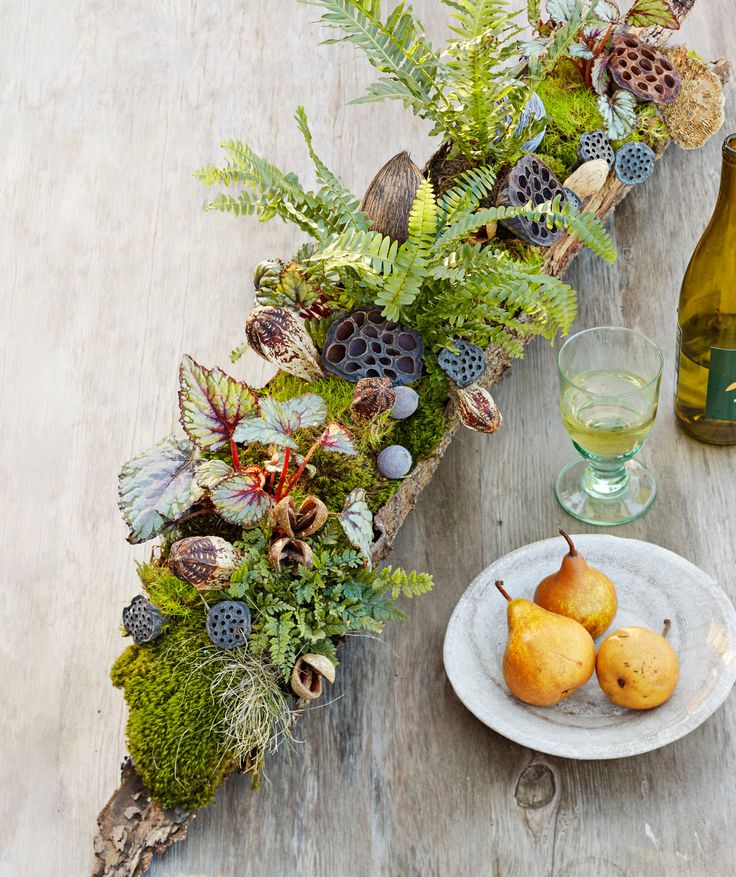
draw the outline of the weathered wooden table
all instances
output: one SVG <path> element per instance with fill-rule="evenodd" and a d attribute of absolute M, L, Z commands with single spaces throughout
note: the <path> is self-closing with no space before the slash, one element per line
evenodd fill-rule
<path fill-rule="evenodd" d="M 176 366 L 185 351 L 206 363 L 227 365 L 227 352 L 240 342 L 254 262 L 290 253 L 299 238 L 287 227 L 201 214 L 205 193 L 191 177 L 192 169 L 216 157 L 219 140 L 240 135 L 280 163 L 310 175 L 291 116 L 296 104 L 305 104 L 322 155 L 358 193 L 388 156 L 407 147 L 420 164 L 432 151 L 423 126 L 396 106 L 344 107 L 372 77 L 366 62 L 346 46 L 316 48 L 315 11 L 287 0 L 227 0 L 214 4 L 83 0 L 79 4 L 7 3 L 0 7 L 0 108 L 3 120 L 2 302 L 0 380 L 3 449 L 0 454 L 2 577 L 0 874 L 15 877 L 87 874 L 96 814 L 117 782 L 117 764 L 124 751 L 124 700 L 107 682 L 107 669 L 123 646 L 116 634 L 121 608 L 137 589 L 133 560 L 146 550 L 128 548 L 115 506 L 118 465 L 176 425 Z M 552 495 L 553 476 L 573 452 L 557 413 L 554 350 L 537 341 L 495 392 L 507 424 L 495 438 L 460 433 L 399 539 L 393 561 L 435 573 L 436 590 L 411 606 L 412 622 L 390 628 L 383 641 L 357 637 L 345 650 L 332 704 L 308 711 L 296 755 L 272 763 L 268 784 L 256 794 L 242 777 L 229 781 L 214 806 L 197 817 L 189 839 L 152 867 L 151 875 L 462 875 L 586 877 L 729 877 L 736 873 L 734 699 L 690 736 L 657 752 L 621 761 L 586 763 L 544 757 L 502 738 L 478 723 L 456 700 L 443 673 L 440 648 L 449 614 L 469 581 L 495 557 L 569 524 Z M 667 355 L 660 416 L 642 455 L 658 472 L 660 498 L 644 519 L 615 531 L 676 550 L 712 574 L 735 599 L 736 451 L 699 446 L 676 431 L 671 410 L 676 298 L 684 267 L 716 197 L 720 139 L 716 138 L 699 154 L 670 149 L 650 182 L 619 207 L 613 228 L 621 256 L 612 268 L 585 254 L 568 275 L 581 294 L 577 328 L 606 323 L 634 326 L 657 340 Z M 682 35 L 706 57 L 728 56 L 736 42 L 736 25 L 730 0 L 709 0 L 696 9 Z M 439 37 L 446 10 L 432 0 L 414 3 L 433 34 Z M 253 382 L 267 376 L 253 356 L 233 370 Z M 728 87 L 727 126 L 736 127 L 734 90 Z"/>

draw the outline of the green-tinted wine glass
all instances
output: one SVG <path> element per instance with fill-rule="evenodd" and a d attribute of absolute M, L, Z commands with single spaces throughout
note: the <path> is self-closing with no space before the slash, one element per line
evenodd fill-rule
<path fill-rule="evenodd" d="M 634 459 L 651 429 L 656 415 L 663 362 L 663 355 L 655 343 L 637 331 L 616 327 L 600 327 L 583 331 L 569 338 L 561 348 L 558 357 L 561 411 L 563 422 L 581 458 L 573 461 L 562 469 L 556 481 L 556 495 L 564 510 L 579 520 L 596 525 L 613 525 L 626 523 L 640 517 L 653 502 L 656 491 L 654 476 L 648 468 Z"/>

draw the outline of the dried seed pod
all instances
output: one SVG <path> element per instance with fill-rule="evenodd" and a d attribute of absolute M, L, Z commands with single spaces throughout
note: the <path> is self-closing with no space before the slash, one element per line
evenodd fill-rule
<path fill-rule="evenodd" d="M 609 168 L 613 167 L 615 160 L 615 154 L 610 142 L 605 132 L 600 130 L 589 132 L 585 132 L 581 135 L 577 151 L 578 157 L 582 162 L 587 162 L 593 160 L 604 159 L 608 164 Z"/>
<path fill-rule="evenodd" d="M 621 87 L 631 92 L 640 100 L 653 102 L 660 105 L 672 103 L 678 96 L 681 86 L 681 79 L 680 75 L 666 56 L 652 47 L 638 40 L 628 33 L 614 39 L 608 62 L 608 69 L 615 83 Z"/>
<path fill-rule="evenodd" d="M 325 523 L 328 516 L 328 510 L 324 503 L 316 496 L 310 495 L 305 498 L 297 510 L 293 497 L 289 495 L 278 502 L 274 511 L 274 521 L 276 529 L 281 533 L 290 538 L 302 538 L 315 534 Z"/>
<path fill-rule="evenodd" d="M 298 697 L 303 700 L 314 700 L 320 697 L 322 690 L 322 679 L 332 684 L 335 678 L 335 665 L 325 656 L 309 653 L 299 657 L 293 669 L 291 677 L 291 688 Z"/>
<path fill-rule="evenodd" d="M 371 422 L 384 413 L 391 410 L 396 399 L 396 393 L 391 385 L 391 381 L 387 378 L 363 378 L 357 382 L 350 408 L 352 419 L 357 425 L 365 425 Z"/>
<path fill-rule="evenodd" d="M 206 629 L 211 642 L 220 649 L 231 649 L 245 644 L 251 631 L 251 621 L 250 610 L 245 602 L 234 600 L 225 600 L 215 604 L 209 609 L 206 620 Z"/>
<path fill-rule="evenodd" d="M 322 352 L 322 361 L 326 369 L 354 383 L 365 377 L 386 377 L 395 385 L 409 384 L 418 379 L 422 370 L 423 342 L 418 333 L 382 316 L 380 309 L 358 310 L 334 322 L 330 327 Z"/>
<path fill-rule="evenodd" d="M 562 185 L 547 165 L 534 155 L 525 155 L 511 168 L 499 190 L 496 204 L 512 207 L 518 207 L 531 203 L 535 206 L 551 201 L 558 195 L 565 197 Z M 544 221 L 531 221 L 522 217 L 516 217 L 511 219 L 501 220 L 501 224 L 518 237 L 530 243 L 549 247 L 564 235 L 564 229 L 549 229 Z"/>
<path fill-rule="evenodd" d="M 466 387 L 476 382 L 486 372 L 487 364 L 484 349 L 463 339 L 454 341 L 454 346 L 458 349 L 457 353 L 445 347 L 438 355 L 438 365 L 458 387 Z"/>
<path fill-rule="evenodd" d="M 229 586 L 230 576 L 240 560 L 240 554 L 231 543 L 218 536 L 196 536 L 178 540 L 171 547 L 168 559 L 168 566 L 172 573 L 180 579 L 192 585 L 199 590 L 218 590 Z"/>
<path fill-rule="evenodd" d="M 279 573 L 284 565 L 293 567 L 300 566 L 310 569 L 314 566 L 313 552 L 307 543 L 299 539 L 284 537 L 273 541 L 269 551 L 269 558 L 272 565 Z"/>
<path fill-rule="evenodd" d="M 264 306 L 253 308 L 246 322 L 246 335 L 248 343 L 258 355 L 289 373 L 308 381 L 323 376 L 316 350 L 308 334 L 295 314 L 283 307 Z"/>
<path fill-rule="evenodd" d="M 408 238 L 408 217 L 419 187 L 423 180 L 422 172 L 411 160 L 407 152 L 403 151 L 392 158 L 381 168 L 369 185 L 362 202 L 360 208 L 370 221 L 372 229 L 402 244 Z"/>
<path fill-rule="evenodd" d="M 470 387 L 456 390 L 455 395 L 456 410 L 461 421 L 467 428 L 476 431 L 491 434 L 495 433 L 502 424 L 502 416 L 491 395 L 488 391 L 476 384 Z"/>
<path fill-rule="evenodd" d="M 563 186 L 565 192 L 567 197 L 567 201 L 570 206 L 579 211 L 582 206 L 582 201 L 574 191 L 566 186 Z"/>
<path fill-rule="evenodd" d="M 609 173 L 610 167 L 607 161 L 602 158 L 584 162 L 564 181 L 563 187 L 571 189 L 582 202 L 598 193 L 605 183 Z"/>
<path fill-rule="evenodd" d="M 724 124 L 724 96 L 721 80 L 708 66 L 688 56 L 686 46 L 679 46 L 667 54 L 682 78 L 682 87 L 680 93 L 674 102 L 662 108 L 663 117 L 673 141 L 685 149 L 693 149 L 701 147 Z"/>
<path fill-rule="evenodd" d="M 140 645 L 153 641 L 161 635 L 164 622 L 164 617 L 155 605 L 141 595 L 137 595 L 128 606 L 123 609 L 122 616 L 123 626 L 126 631 L 133 639 L 135 643 Z"/>
<path fill-rule="evenodd" d="M 632 142 L 624 144 L 616 153 L 615 171 L 619 180 L 626 185 L 632 186 L 643 182 L 653 174 L 655 157 L 650 147 L 641 142 Z"/>

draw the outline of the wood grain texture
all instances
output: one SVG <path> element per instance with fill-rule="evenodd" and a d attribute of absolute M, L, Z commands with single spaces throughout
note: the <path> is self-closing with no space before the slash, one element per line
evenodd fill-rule
<path fill-rule="evenodd" d="M 241 341 L 253 263 L 292 251 L 300 237 L 289 228 L 199 213 L 205 193 L 191 177 L 192 169 L 216 157 L 219 140 L 238 135 L 310 180 L 308 161 L 290 116 L 304 102 L 322 155 L 357 193 L 389 156 L 407 147 L 420 165 L 432 150 L 423 126 L 396 106 L 344 107 L 371 80 L 371 70 L 349 46 L 316 47 L 315 11 L 287 0 L 182 4 L 157 0 L 83 0 L 73 5 L 31 1 L 0 6 L 0 105 L 3 115 L 2 299 L 0 389 L 3 423 L 0 468 L 5 499 L 0 518 L 5 643 L 0 654 L 3 757 L 0 761 L 0 874 L 33 876 L 88 873 L 96 813 L 115 784 L 123 742 L 125 708 L 106 671 L 123 646 L 115 635 L 122 607 L 137 589 L 133 565 L 147 550 L 127 547 L 115 504 L 118 465 L 176 426 L 176 367 L 184 351 L 207 363 L 226 365 L 227 351 Z M 557 413 L 553 350 L 537 342 L 495 394 L 507 421 L 497 437 L 460 434 L 400 536 L 393 560 L 435 573 L 436 592 L 411 606 L 412 622 L 389 630 L 383 642 L 361 637 L 347 646 L 331 706 L 307 712 L 295 756 L 273 762 L 265 789 L 252 794 L 247 779 L 234 778 L 194 823 L 189 840 L 152 867 L 152 875 L 478 874 L 571 877 L 587 875 L 731 875 L 736 867 L 736 845 L 732 833 L 735 713 L 733 699 L 696 733 L 659 752 L 619 762 L 582 764 L 541 757 L 490 732 L 460 707 L 442 673 L 441 642 L 449 613 L 468 582 L 492 559 L 527 542 L 547 537 L 562 520 L 551 489 L 555 472 L 572 454 Z M 698 153 L 669 152 L 651 181 L 619 208 L 614 229 L 621 258 L 612 268 L 584 255 L 569 276 L 582 295 L 577 328 L 608 322 L 642 329 L 662 345 L 668 359 L 660 417 L 643 454 L 658 472 L 661 496 L 644 520 L 616 530 L 676 550 L 717 578 L 733 598 L 733 451 L 700 446 L 676 432 L 670 408 L 676 297 L 685 264 L 714 202 L 718 173 L 718 141 Z M 711 0 L 695 11 L 683 34 L 707 58 L 732 54 L 736 28 L 728 0 Z M 414 4 L 437 36 L 445 13 L 431 0 Z M 255 382 L 268 375 L 253 356 L 232 371 Z M 735 127 L 733 88 L 728 90 L 727 125 Z M 546 785 L 539 794 L 529 787 L 535 775 Z"/>

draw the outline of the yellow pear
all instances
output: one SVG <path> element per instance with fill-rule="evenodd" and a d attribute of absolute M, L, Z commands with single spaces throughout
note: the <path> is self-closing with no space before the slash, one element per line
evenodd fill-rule
<path fill-rule="evenodd" d="M 551 706 L 561 701 L 586 682 L 592 675 L 595 665 L 595 648 L 592 638 L 582 625 L 572 619 L 548 611 L 525 599 L 511 599 L 505 590 L 501 581 L 495 585 L 507 600 L 508 640 L 503 662 L 503 674 L 511 693 L 526 703 L 537 706 Z"/>
<path fill-rule="evenodd" d="M 601 635 L 610 625 L 617 611 L 617 598 L 615 586 L 609 577 L 589 565 L 583 555 L 577 551 L 571 538 L 564 530 L 560 529 L 560 533 L 568 543 L 569 552 L 564 556 L 559 570 L 543 579 L 536 589 L 534 600 L 538 605 L 548 610 L 574 619 L 584 626 L 594 639 Z"/>
<path fill-rule="evenodd" d="M 675 651 L 663 636 L 647 628 L 632 626 L 619 629 L 608 636 L 600 646 L 596 661 L 596 672 L 599 684 L 605 694 L 614 704 L 636 710 L 650 709 L 660 705 L 669 699 L 675 689 L 679 674 L 679 663 Z M 665 621 L 665 633 L 670 624 Z"/>

